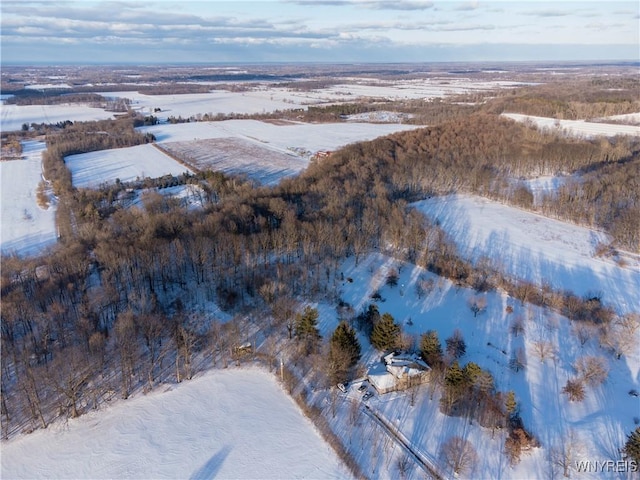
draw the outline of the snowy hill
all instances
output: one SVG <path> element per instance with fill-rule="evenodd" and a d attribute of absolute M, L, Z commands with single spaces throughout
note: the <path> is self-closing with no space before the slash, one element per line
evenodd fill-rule
<path fill-rule="evenodd" d="M 41 430 L 2 444 L 2 478 L 182 478 L 199 479 L 222 478 L 350 478 L 349 472 L 270 374 L 258 369 L 213 371 L 191 381 L 115 404 L 105 411 L 92 412 L 78 419 L 52 425 L 46 430 Z"/>
<path fill-rule="evenodd" d="M 598 243 L 609 243 L 610 239 L 603 233 L 504 205 L 481 197 L 464 195 L 451 195 L 418 202 L 413 205 L 439 224 L 451 237 L 464 256 L 474 261 L 486 256 L 512 276 L 541 284 L 546 281 L 554 288 L 560 290 L 568 289 L 581 296 L 590 293 L 602 293 L 603 301 L 621 313 L 640 311 L 640 297 L 637 293 L 640 282 L 640 263 L 631 257 L 628 265 L 624 267 L 609 259 L 595 257 L 594 252 Z"/>

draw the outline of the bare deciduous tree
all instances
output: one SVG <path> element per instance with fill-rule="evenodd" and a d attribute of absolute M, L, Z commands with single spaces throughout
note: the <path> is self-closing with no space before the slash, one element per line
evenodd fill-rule
<path fill-rule="evenodd" d="M 407 478 L 411 464 L 409 457 L 405 454 L 401 454 L 398 458 L 396 464 L 399 476 L 403 479 Z"/>
<path fill-rule="evenodd" d="M 485 297 L 478 297 L 476 296 L 469 299 L 468 304 L 470 309 L 473 313 L 475 319 L 478 314 L 484 312 L 487 306 L 487 302 Z"/>
<path fill-rule="evenodd" d="M 572 328 L 572 332 L 580 342 L 581 346 L 584 346 L 596 333 L 594 325 L 589 322 L 574 322 Z"/>
<path fill-rule="evenodd" d="M 550 458 L 553 467 L 554 466 L 562 468 L 564 477 L 569 478 L 570 476 L 571 469 L 575 467 L 576 458 L 579 456 L 583 448 L 581 441 L 573 430 L 569 430 L 568 434 L 560 440 L 560 445 L 553 446 L 550 452 Z"/>
<path fill-rule="evenodd" d="M 48 366 L 48 380 L 54 391 L 58 392 L 59 398 L 60 410 L 67 413 L 71 418 L 75 418 L 79 416 L 80 412 L 78 408 L 78 403 L 81 397 L 83 389 L 94 373 L 92 367 L 94 366 L 88 362 L 86 356 L 81 354 L 79 347 L 66 348 L 64 356 L 58 354 Z"/>
<path fill-rule="evenodd" d="M 582 381 L 579 379 L 569 379 L 566 383 L 565 387 L 563 387 L 562 393 L 566 394 L 568 399 L 571 401 L 580 401 L 584 400 L 585 394 L 585 390 Z"/>
<path fill-rule="evenodd" d="M 609 370 L 607 362 L 605 358 L 600 356 L 582 356 L 575 360 L 574 367 L 581 379 L 587 384 L 592 387 L 596 387 L 604 383 L 608 375 Z"/>
<path fill-rule="evenodd" d="M 515 351 L 510 359 L 509 364 L 510 368 L 516 373 L 526 368 L 527 362 L 525 350 L 521 347 L 518 347 Z"/>
<path fill-rule="evenodd" d="M 443 458 L 446 463 L 453 471 L 457 475 L 461 473 L 469 473 L 478 462 L 478 457 L 476 451 L 470 442 L 458 436 L 454 436 L 445 441 L 441 448 L 441 453 Z"/>
<path fill-rule="evenodd" d="M 525 331 L 525 324 L 524 320 L 522 316 L 518 315 L 512 322 L 510 328 L 510 333 L 516 337 L 517 337 L 521 335 L 524 335 Z"/>
<path fill-rule="evenodd" d="M 554 352 L 553 350 L 553 346 L 550 341 L 541 340 L 533 342 L 533 350 L 534 354 L 538 357 L 541 362 L 544 362 L 548 358 L 552 356 Z"/>

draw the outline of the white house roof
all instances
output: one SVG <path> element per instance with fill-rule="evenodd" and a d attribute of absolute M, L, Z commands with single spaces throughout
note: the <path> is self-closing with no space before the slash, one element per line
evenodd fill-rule
<path fill-rule="evenodd" d="M 386 391 L 395 387 L 396 382 L 396 378 L 389 372 L 386 369 L 382 364 L 377 364 L 372 367 L 368 372 L 368 377 L 369 381 L 379 392 Z"/>

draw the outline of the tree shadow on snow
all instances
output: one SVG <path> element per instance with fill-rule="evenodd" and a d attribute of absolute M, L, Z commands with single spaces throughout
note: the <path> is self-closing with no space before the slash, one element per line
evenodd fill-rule
<path fill-rule="evenodd" d="M 231 446 L 225 445 L 204 464 L 190 476 L 190 480 L 209 480 L 215 478 L 224 463 L 225 460 L 231 450 Z"/>

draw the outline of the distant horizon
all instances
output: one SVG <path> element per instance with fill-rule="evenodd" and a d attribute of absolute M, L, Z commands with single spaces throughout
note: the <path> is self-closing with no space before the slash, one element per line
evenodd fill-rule
<path fill-rule="evenodd" d="M 200 1 L 150 0 L 146 2 L 132 2 L 3 0 L 0 6 L 2 65 L 44 64 L 99 65 L 130 64 L 300 63 L 407 63 L 478 62 L 640 61 L 639 3 L 630 1 L 596 2 L 588 0 L 565 0 L 554 2 L 533 0 L 509 1 L 345 0 L 306 0 Z"/>
<path fill-rule="evenodd" d="M 58 62 L 35 61 L 31 62 L 24 61 L 6 62 L 0 61 L 0 66 L 15 67 L 28 67 L 85 66 L 89 67 L 126 66 L 150 67 L 167 66 L 193 67 L 208 66 L 251 66 L 306 65 L 311 66 L 384 65 L 405 65 L 409 66 L 430 65 L 519 65 L 552 65 L 593 66 L 597 65 L 614 66 L 640 66 L 640 59 L 621 59 L 604 59 L 530 60 L 445 60 L 421 61 L 292 61 L 242 61 L 180 62 L 151 62 L 147 63 L 131 61 L 113 62 L 84 62 L 80 61 Z"/>

